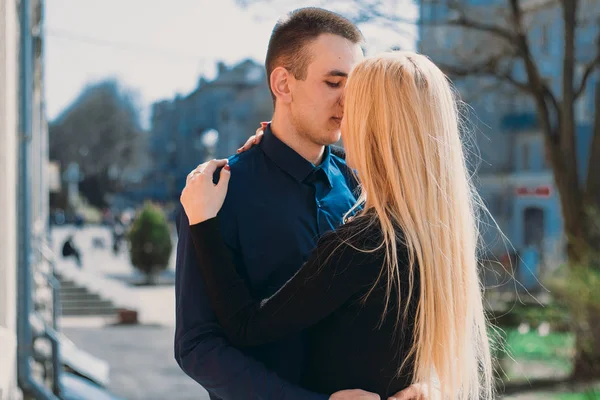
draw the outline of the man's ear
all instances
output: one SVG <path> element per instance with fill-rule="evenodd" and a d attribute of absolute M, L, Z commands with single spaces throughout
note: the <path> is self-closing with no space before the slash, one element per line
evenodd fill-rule
<path fill-rule="evenodd" d="M 291 85 L 294 78 L 292 74 L 288 70 L 283 67 L 277 67 L 271 72 L 270 79 L 270 83 L 271 89 L 277 100 L 277 102 L 288 103 L 292 101 Z"/>

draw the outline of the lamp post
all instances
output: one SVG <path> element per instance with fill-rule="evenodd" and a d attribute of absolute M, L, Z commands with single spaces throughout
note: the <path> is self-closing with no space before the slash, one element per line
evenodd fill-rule
<path fill-rule="evenodd" d="M 206 158 L 205 162 L 213 158 L 214 158 L 215 148 L 217 143 L 219 139 L 219 134 L 217 130 L 213 129 L 209 129 L 204 132 L 201 137 L 201 142 L 207 152 Z"/>
<path fill-rule="evenodd" d="M 64 174 L 64 178 L 67 183 L 68 203 L 71 210 L 74 210 L 78 203 L 79 197 L 79 189 L 78 187 L 79 183 L 83 178 L 83 173 L 81 172 L 78 164 L 72 161 L 68 166 Z"/>

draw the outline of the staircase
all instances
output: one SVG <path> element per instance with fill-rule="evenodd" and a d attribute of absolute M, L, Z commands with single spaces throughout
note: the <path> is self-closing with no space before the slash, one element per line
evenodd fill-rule
<path fill-rule="evenodd" d="M 96 293 L 91 292 L 86 288 L 77 284 L 71 280 L 64 278 L 60 275 L 56 274 L 57 278 L 60 283 L 60 292 L 61 312 L 63 316 L 115 316 L 118 312 L 117 307 L 109 300 L 103 299 Z"/>

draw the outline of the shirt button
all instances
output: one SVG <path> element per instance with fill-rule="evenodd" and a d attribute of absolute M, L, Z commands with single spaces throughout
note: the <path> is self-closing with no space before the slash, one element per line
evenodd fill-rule
<path fill-rule="evenodd" d="M 321 204 L 318 200 L 317 203 L 316 202 L 318 208 L 321 208 Z"/>

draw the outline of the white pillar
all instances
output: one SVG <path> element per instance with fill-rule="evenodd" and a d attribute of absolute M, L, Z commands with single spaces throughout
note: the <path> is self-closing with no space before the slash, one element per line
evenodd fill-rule
<path fill-rule="evenodd" d="M 16 399 L 20 397 L 17 384 L 16 349 L 17 269 L 17 231 L 16 214 L 18 143 L 17 139 L 18 123 L 18 84 L 19 80 L 18 67 L 18 20 L 17 9 L 18 5 L 16 0 L 0 0 L 0 398 Z"/>

